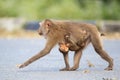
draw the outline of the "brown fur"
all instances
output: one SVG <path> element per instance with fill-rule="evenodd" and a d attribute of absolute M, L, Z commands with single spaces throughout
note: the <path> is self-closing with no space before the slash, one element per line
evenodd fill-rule
<path fill-rule="evenodd" d="M 65 53 L 67 53 L 68 52 L 70 47 L 73 47 L 75 49 L 73 50 L 78 50 L 79 48 L 79 47 L 76 42 L 75 44 L 71 37 L 70 33 L 69 33 L 65 35 L 64 40 L 65 41 L 61 41 L 59 44 L 60 47 L 59 48 L 60 52 Z"/>
<path fill-rule="evenodd" d="M 56 44 L 60 44 L 63 40 L 63 43 L 65 39 L 65 35 L 69 33 L 70 33 L 70 40 L 72 40 L 71 46 L 68 47 L 69 50 L 65 52 L 63 50 L 63 55 L 65 62 L 66 67 L 60 70 L 63 70 L 61 71 L 66 70 L 70 70 L 68 71 L 76 70 L 79 66 L 79 62 L 82 55 L 82 50 L 91 42 L 96 52 L 105 60 L 109 63 L 108 67 L 104 69 L 107 70 L 112 70 L 113 68 L 113 59 L 104 51 L 102 46 L 101 43 L 100 38 L 100 34 L 97 29 L 96 26 L 95 26 L 91 24 L 82 23 L 69 21 L 60 21 L 45 19 L 47 20 L 45 20 L 40 23 L 40 27 L 38 31 L 40 35 L 42 35 L 46 38 L 47 42 L 45 48 L 37 54 L 29 59 L 18 67 L 21 68 L 22 68 L 26 66 L 40 58 L 48 54 L 51 50 Z M 74 63 L 73 67 L 70 68 L 68 59 L 68 51 L 70 50 L 75 52 L 74 57 Z M 78 49 L 74 48 L 77 46 L 73 46 L 73 45 L 77 45 Z"/>
<path fill-rule="evenodd" d="M 65 35 L 64 40 L 65 41 L 60 42 L 59 45 L 60 47 L 59 48 L 60 52 L 65 53 L 69 51 L 69 48 L 72 48 L 75 52 L 75 50 L 79 50 L 80 48 L 84 47 L 85 43 L 85 39 L 87 39 L 87 37 L 84 37 L 87 35 L 85 31 L 81 32 L 85 34 L 81 34 L 84 35 L 78 40 L 77 40 L 76 44 L 75 41 L 73 39 L 72 32 L 71 34 L 69 33 Z"/>

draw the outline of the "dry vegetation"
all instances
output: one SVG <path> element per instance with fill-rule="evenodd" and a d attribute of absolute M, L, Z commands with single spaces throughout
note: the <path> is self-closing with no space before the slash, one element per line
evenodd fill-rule
<path fill-rule="evenodd" d="M 40 38 L 40 37 L 37 32 L 38 31 L 32 31 L 22 30 L 21 28 L 21 30 L 7 31 L 3 29 L 0 29 L 0 38 L 9 38 L 7 39 L 16 38 Z"/>
<path fill-rule="evenodd" d="M 105 37 L 109 39 L 120 39 L 120 32 L 115 32 L 113 33 L 106 33 L 106 36 Z"/>
<path fill-rule="evenodd" d="M 37 31 L 34 31 L 22 30 L 23 29 L 11 31 L 7 31 L 4 29 L 0 29 L 0 38 L 11 38 L 9 39 L 14 38 L 40 38 L 39 33 L 38 35 Z M 120 32 L 116 32 L 112 33 L 105 33 L 105 36 L 101 38 L 106 39 L 120 39 Z"/>

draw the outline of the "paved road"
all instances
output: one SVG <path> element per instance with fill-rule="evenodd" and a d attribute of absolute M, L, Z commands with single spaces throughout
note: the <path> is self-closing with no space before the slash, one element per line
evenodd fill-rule
<path fill-rule="evenodd" d="M 50 54 L 38 60 L 27 67 L 23 69 L 18 69 L 15 64 L 19 64 L 23 62 L 29 58 L 34 55 L 42 49 L 44 48 L 45 40 L 43 39 L 0 39 L 0 80 L 102 80 L 106 79 L 111 80 L 120 80 L 120 40 L 105 40 L 103 41 L 104 45 L 103 45 L 105 49 L 109 54 L 111 56 L 114 58 L 114 70 L 112 71 L 104 71 L 104 68 L 107 67 L 107 63 L 98 56 L 95 52 L 92 46 L 90 44 L 84 51 L 84 53 L 81 60 L 80 67 L 77 71 L 70 71 L 72 72 L 66 71 L 60 72 L 59 69 L 64 67 L 64 64 L 62 56 L 58 50 L 58 46 L 57 46 L 52 50 Z M 69 55 L 70 59 L 69 58 L 71 67 L 73 64 L 73 60 L 72 62 L 73 57 L 73 53 L 71 51 Z M 93 65 L 94 63 L 94 67 L 88 67 L 88 63 L 87 60 L 89 60 Z"/>

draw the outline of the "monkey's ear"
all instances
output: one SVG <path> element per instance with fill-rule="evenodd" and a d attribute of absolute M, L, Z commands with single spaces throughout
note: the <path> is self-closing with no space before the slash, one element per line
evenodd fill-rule
<path fill-rule="evenodd" d="M 47 27 L 51 27 L 53 24 L 53 22 L 49 19 L 47 19 L 45 20 L 45 24 Z"/>

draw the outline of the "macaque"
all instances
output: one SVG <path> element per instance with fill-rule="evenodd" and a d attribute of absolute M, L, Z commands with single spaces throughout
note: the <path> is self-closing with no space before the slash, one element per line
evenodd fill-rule
<path fill-rule="evenodd" d="M 75 22 L 71 21 L 66 21 L 54 20 L 46 19 L 40 23 L 40 27 L 38 31 L 39 35 L 40 35 L 44 36 L 47 41 L 44 49 L 42 50 L 37 54 L 29 59 L 19 66 L 19 68 L 23 68 L 27 66 L 33 62 L 37 60 L 50 53 L 51 49 L 57 44 L 61 46 L 60 47 L 61 52 L 63 55 L 65 63 L 65 68 L 59 69 L 62 71 L 73 71 L 79 68 L 79 65 L 82 54 L 82 52 L 86 46 L 88 46 L 89 43 L 92 43 L 93 46 L 95 51 L 101 56 L 101 58 L 108 62 L 108 67 L 104 69 L 107 70 L 112 70 L 113 68 L 113 60 L 103 48 L 101 44 L 100 38 L 100 34 L 98 30 L 95 25 L 90 24 L 86 23 Z M 69 51 L 74 51 L 74 64 L 71 68 L 69 65 L 68 55 Z M 64 47 L 62 50 L 61 48 L 64 43 Z M 69 33 L 70 33 L 66 38 L 64 37 Z M 68 40 L 68 41 L 65 40 L 69 39 Z M 69 41 L 70 39 L 70 43 Z M 62 46 L 61 44 L 62 42 Z"/>

